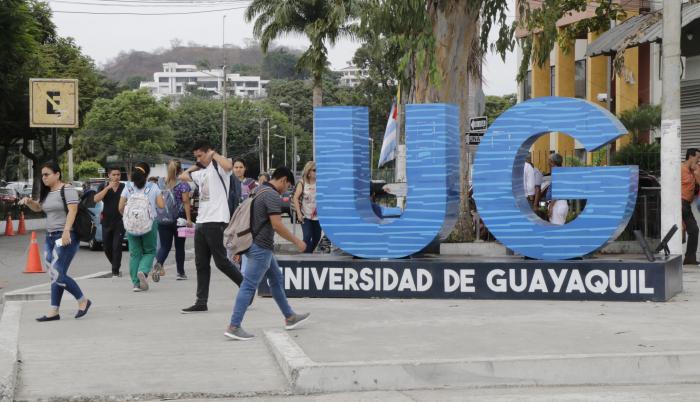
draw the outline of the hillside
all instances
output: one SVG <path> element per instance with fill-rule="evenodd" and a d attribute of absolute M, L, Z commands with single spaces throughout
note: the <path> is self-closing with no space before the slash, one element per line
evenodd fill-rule
<path fill-rule="evenodd" d="M 223 63 L 224 54 L 220 47 L 195 46 L 176 46 L 169 49 L 150 52 L 132 50 L 127 52 L 122 52 L 113 59 L 107 62 L 103 68 L 108 78 L 118 81 L 125 84 L 130 77 L 143 77 L 151 80 L 155 71 L 162 71 L 162 64 L 168 62 L 176 62 L 182 64 L 194 64 L 207 63 L 212 68 L 220 67 Z M 235 46 L 227 46 L 225 50 L 228 66 L 233 66 L 233 72 L 260 74 L 264 56 L 258 46 L 241 47 Z M 277 48 L 273 51 L 294 55 L 295 60 L 301 52 L 297 51 L 284 48 Z"/>

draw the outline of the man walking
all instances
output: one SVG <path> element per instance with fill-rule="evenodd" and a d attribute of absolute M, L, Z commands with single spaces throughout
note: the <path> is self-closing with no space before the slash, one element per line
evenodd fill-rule
<path fill-rule="evenodd" d="M 687 235 L 686 252 L 683 264 L 698 265 L 697 258 L 696 258 L 698 242 L 698 226 L 692 211 L 692 203 L 698 192 L 698 183 L 700 183 L 700 173 L 697 165 L 700 158 L 700 151 L 696 148 L 688 148 L 686 152 L 686 160 L 681 167 L 681 185 L 682 207 L 682 219 Z"/>
<path fill-rule="evenodd" d="M 308 319 L 310 313 L 296 314 L 289 305 L 285 292 L 282 273 L 273 254 L 275 232 L 285 239 L 295 244 L 300 253 L 306 249 L 306 243 L 292 234 L 283 223 L 281 217 L 281 203 L 280 196 L 290 185 L 294 187 L 294 176 L 288 167 L 281 167 L 276 169 L 272 175 L 271 180 L 258 187 L 253 194 L 254 198 L 251 214 L 251 228 L 253 235 L 253 244 L 244 255 L 248 258 L 243 282 L 237 295 L 230 324 L 224 335 L 235 340 L 251 340 L 254 336 L 241 329 L 242 320 L 260 282 L 266 277 L 274 299 L 285 318 L 285 328 L 289 330 L 296 328 Z"/>
<path fill-rule="evenodd" d="M 193 152 L 198 164 L 189 168 L 181 174 L 180 179 L 186 181 L 193 181 L 199 188 L 199 206 L 194 238 L 195 248 L 195 262 L 197 277 L 196 301 L 194 305 L 181 310 L 182 314 L 208 311 L 207 305 L 211 272 L 211 258 L 213 257 L 216 267 L 240 287 L 243 278 L 241 273 L 227 257 L 223 242 L 223 232 L 230 219 L 229 205 L 230 177 L 232 173 L 233 165 L 231 161 L 215 152 L 207 141 L 200 141 L 193 146 Z"/>
<path fill-rule="evenodd" d="M 108 170 L 108 181 L 100 185 L 97 192 L 93 198 L 96 203 L 102 201 L 103 205 L 101 222 L 102 230 L 103 247 L 105 254 L 111 265 L 113 277 L 121 277 L 120 266 L 121 268 L 122 246 L 125 231 L 121 215 L 118 208 L 120 197 L 125 185 L 120 182 L 121 176 L 121 171 L 117 167 L 113 167 Z"/>

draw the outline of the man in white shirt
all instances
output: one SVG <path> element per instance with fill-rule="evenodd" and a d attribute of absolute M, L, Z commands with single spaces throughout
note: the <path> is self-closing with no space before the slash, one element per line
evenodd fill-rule
<path fill-rule="evenodd" d="M 195 261 L 197 276 L 197 284 L 196 301 L 193 306 L 182 309 L 182 313 L 207 312 L 207 305 L 211 272 L 210 260 L 213 256 L 216 267 L 240 287 L 242 280 L 242 274 L 228 258 L 223 243 L 223 232 L 230 219 L 229 205 L 228 201 L 229 195 L 230 178 L 234 164 L 228 159 L 216 153 L 207 141 L 199 141 L 193 147 L 193 152 L 198 164 L 189 168 L 181 174 L 180 179 L 186 181 L 192 181 L 199 187 L 199 206 L 194 239 L 195 247 Z"/>
<path fill-rule="evenodd" d="M 538 206 L 541 194 L 541 187 L 543 179 L 542 173 L 532 165 L 531 155 L 529 153 L 526 158 L 526 162 L 524 166 L 524 187 L 527 198 L 530 204 L 535 210 Z"/>
<path fill-rule="evenodd" d="M 547 194 L 545 198 L 549 200 L 548 209 L 548 215 L 550 223 L 557 225 L 565 225 L 568 213 L 568 202 L 565 200 L 557 200 L 552 198 L 552 183 L 549 187 L 547 190 Z M 563 157 L 557 153 L 551 155 L 549 162 L 551 168 L 563 166 Z"/>

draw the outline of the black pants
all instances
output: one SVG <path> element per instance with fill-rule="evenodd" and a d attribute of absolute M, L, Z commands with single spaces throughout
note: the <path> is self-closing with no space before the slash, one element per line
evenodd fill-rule
<path fill-rule="evenodd" d="M 243 278 L 241 273 L 227 257 L 225 249 L 223 245 L 223 232 L 227 224 L 225 223 L 202 223 L 196 225 L 194 241 L 195 245 L 195 261 L 197 276 L 197 283 L 196 304 L 201 305 L 206 305 L 208 300 L 209 288 L 211 273 L 211 268 L 210 261 L 213 256 L 216 267 L 240 287 Z"/>
<path fill-rule="evenodd" d="M 699 229 L 692 212 L 691 203 L 684 200 L 682 200 L 682 220 L 685 225 L 687 234 L 687 242 L 686 247 L 685 262 L 690 263 L 696 263 L 696 257 L 698 242 Z"/>
<path fill-rule="evenodd" d="M 122 247 L 125 230 L 121 218 L 118 221 L 111 224 L 111 225 L 102 225 L 102 234 L 103 246 L 106 257 L 110 261 L 112 269 L 112 274 L 116 275 L 120 272 L 122 253 Z"/>

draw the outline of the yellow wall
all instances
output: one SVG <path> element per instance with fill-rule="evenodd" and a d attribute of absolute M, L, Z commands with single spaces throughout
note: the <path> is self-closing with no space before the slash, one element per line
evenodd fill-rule
<path fill-rule="evenodd" d="M 535 64 L 532 67 L 532 89 L 531 98 L 547 96 L 551 96 L 550 83 L 550 63 L 548 58 L 541 68 Z M 549 166 L 548 162 L 550 147 L 550 142 L 549 133 L 539 138 L 535 143 L 532 150 L 533 154 L 532 162 L 534 166 L 538 168 L 541 172 L 545 173 L 549 171 Z"/>
<path fill-rule="evenodd" d="M 618 116 L 623 112 L 627 110 L 632 109 L 638 105 L 638 84 L 639 74 L 638 66 L 639 58 L 638 56 L 639 52 L 637 47 L 626 49 L 624 60 L 626 72 L 621 75 L 616 75 L 616 113 Z M 627 134 L 616 141 L 616 149 L 620 149 L 631 141 L 631 135 Z"/>
<path fill-rule="evenodd" d="M 555 95 L 563 97 L 575 97 L 575 50 L 573 42 L 566 54 L 563 48 L 557 45 L 556 48 L 555 86 Z M 559 132 L 556 136 L 556 151 L 560 154 L 565 157 L 574 155 L 575 145 L 574 138 Z"/>
<path fill-rule="evenodd" d="M 587 99 L 591 102 L 597 104 L 607 110 L 608 108 L 608 103 L 598 101 L 597 96 L 599 93 L 608 93 L 607 72 L 608 56 L 597 56 L 587 58 L 587 72 L 586 87 Z M 588 42 L 589 44 L 595 41 L 600 35 L 600 33 L 588 33 Z M 592 164 L 592 154 L 588 152 L 588 163 Z"/>

